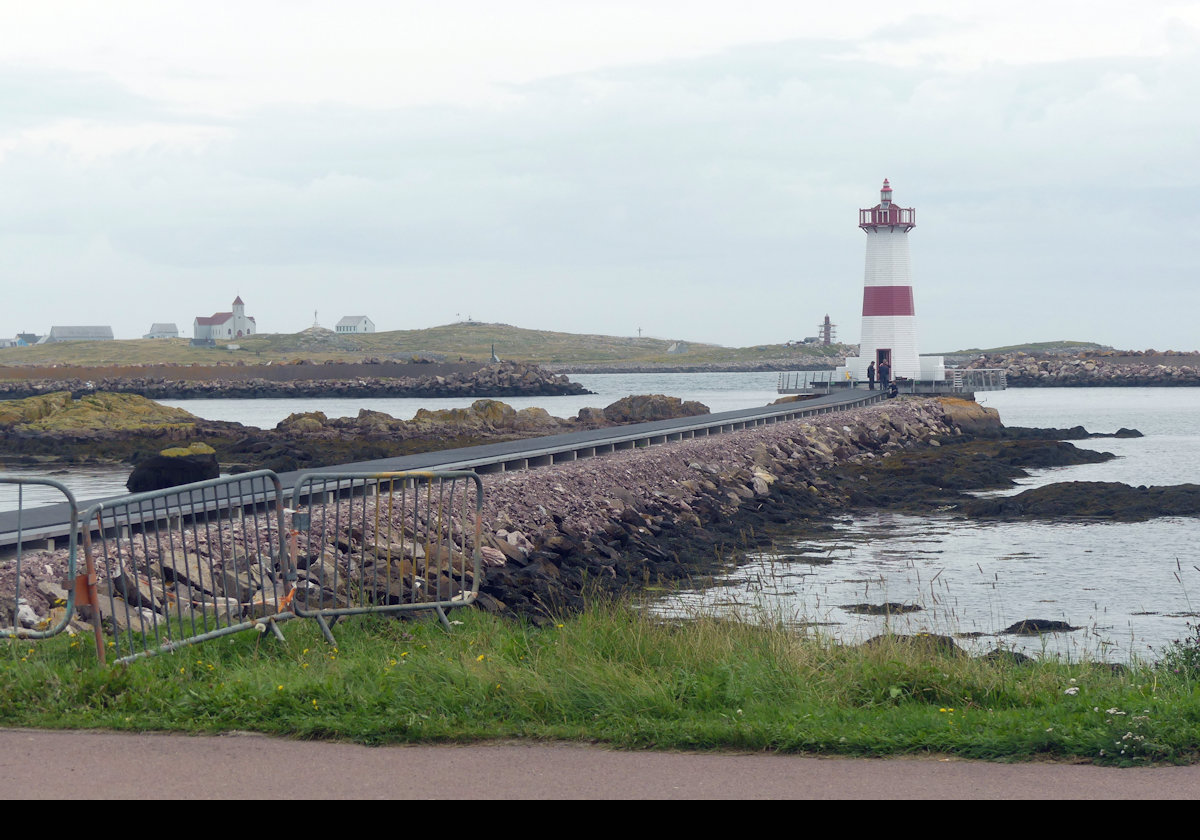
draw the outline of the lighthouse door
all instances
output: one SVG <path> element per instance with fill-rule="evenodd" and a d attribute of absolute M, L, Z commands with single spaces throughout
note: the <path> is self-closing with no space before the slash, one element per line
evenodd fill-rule
<path fill-rule="evenodd" d="M 878 348 L 876 351 L 876 367 L 884 363 L 886 361 L 890 367 L 891 365 L 891 348 Z"/>

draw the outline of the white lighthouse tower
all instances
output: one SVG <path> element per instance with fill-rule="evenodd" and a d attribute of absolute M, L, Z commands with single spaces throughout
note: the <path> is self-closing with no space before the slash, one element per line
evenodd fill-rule
<path fill-rule="evenodd" d="M 847 357 L 844 370 L 855 380 L 867 380 L 867 366 L 874 361 L 877 370 L 884 359 L 890 363 L 892 376 L 922 381 L 943 380 L 945 376 L 943 357 L 919 357 L 917 347 L 914 299 L 909 260 L 908 233 L 916 226 L 915 209 L 898 207 L 893 203 L 891 186 L 885 178 L 881 191 L 879 205 L 859 211 L 859 226 L 867 235 L 861 332 L 859 357 Z"/>

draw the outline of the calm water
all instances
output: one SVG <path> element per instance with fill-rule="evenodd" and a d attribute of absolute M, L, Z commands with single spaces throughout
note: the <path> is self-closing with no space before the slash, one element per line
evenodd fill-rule
<path fill-rule="evenodd" d="M 697 373 L 693 374 L 572 374 L 569 378 L 596 393 L 582 396 L 503 398 L 504 402 L 518 410 L 530 407 L 542 407 L 554 416 L 565 418 L 573 416 L 583 407 L 604 407 L 628 395 L 660 393 L 702 402 L 715 413 L 764 405 L 776 399 L 777 373 Z M 280 399 L 241 400 L 184 400 L 162 401 L 165 405 L 182 408 L 205 419 L 232 421 L 263 428 L 271 428 L 293 413 L 321 411 L 331 418 L 356 416 L 361 408 L 380 411 L 402 420 L 412 419 L 420 407 L 431 410 L 468 407 L 476 397 L 435 399 L 423 398 Z"/>
<path fill-rule="evenodd" d="M 883 631 L 986 634 L 963 644 L 989 650 L 1000 641 L 1036 654 L 1046 650 L 1077 658 L 1086 655 L 1116 661 L 1153 656 L 1153 650 L 1182 635 L 1200 612 L 1200 518 L 1164 518 L 1145 523 L 977 523 L 951 518 L 871 514 L 839 520 L 834 538 L 815 541 L 782 541 L 773 553 L 758 555 L 723 581 L 725 586 L 683 593 L 669 607 L 677 610 L 762 615 L 809 627 L 846 641 L 860 640 Z M 1200 389 L 1030 389 L 983 395 L 981 401 L 999 410 L 1006 424 L 1057 427 L 1083 425 L 1091 431 L 1111 432 L 1123 426 L 1142 430 L 1147 436 L 1139 439 L 1099 439 L 1077 443 L 1120 456 L 1109 463 L 1037 471 L 1018 488 L 1069 480 L 1120 481 L 1136 485 L 1200 483 Z M 1060 620 L 1083 629 L 1033 639 L 992 635 L 1026 617 Z M 921 606 L 923 611 L 887 618 L 857 615 L 844 606 L 886 602 Z"/>

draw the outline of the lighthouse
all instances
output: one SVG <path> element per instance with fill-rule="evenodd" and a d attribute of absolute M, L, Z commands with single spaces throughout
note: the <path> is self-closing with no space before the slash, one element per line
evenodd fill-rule
<path fill-rule="evenodd" d="M 867 236 L 859 357 L 848 357 L 843 370 L 856 380 L 866 380 L 868 364 L 874 363 L 877 370 L 884 359 L 890 364 L 892 377 L 926 381 L 945 379 L 943 357 L 918 357 L 915 309 L 909 257 L 908 233 L 916 226 L 915 209 L 898 207 L 894 202 L 890 182 L 885 178 L 880 194 L 880 203 L 872 208 L 859 210 L 859 226 Z"/>

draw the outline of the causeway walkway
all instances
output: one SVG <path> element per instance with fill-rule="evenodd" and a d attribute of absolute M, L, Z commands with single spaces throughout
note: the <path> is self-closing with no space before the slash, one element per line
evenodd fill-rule
<path fill-rule="evenodd" d="M 696 416 L 569 433 L 317 468 L 306 472 L 377 472 L 436 470 L 474 470 L 481 473 L 533 468 L 629 449 L 668 443 L 673 441 L 736 431 L 757 426 L 800 419 L 862 406 L 884 399 L 879 391 L 852 390 L 803 401 Z M 19 526 L 23 542 L 61 540 L 69 533 L 71 515 L 67 503 L 22 510 L 18 521 L 18 511 L 0 511 L 0 547 L 16 545 Z M 279 474 L 285 494 L 293 487 L 301 472 Z M 79 500 L 78 505 L 81 513 L 98 500 Z"/>

